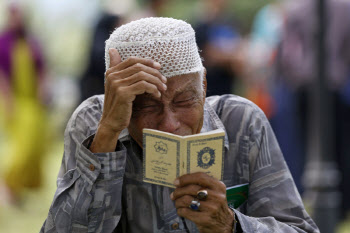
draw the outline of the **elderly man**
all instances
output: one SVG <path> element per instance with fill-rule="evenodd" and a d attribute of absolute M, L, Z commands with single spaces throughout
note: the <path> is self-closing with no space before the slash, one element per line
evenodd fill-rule
<path fill-rule="evenodd" d="M 199 56 L 192 27 L 183 21 L 169 18 L 146 18 L 118 27 L 106 42 L 106 57 L 105 96 L 93 96 L 79 106 L 69 121 L 65 134 L 65 147 L 63 160 L 57 181 L 58 187 L 47 218 L 41 230 L 43 232 L 255 232 L 319 232 L 316 226 L 305 210 L 267 119 L 259 108 L 247 100 L 233 95 L 217 96 L 205 98 L 206 86 L 205 71 Z M 142 128 L 150 128 L 181 135 L 195 134 L 221 128 L 226 131 L 223 182 L 202 173 L 185 174 L 174 181 L 175 189 L 142 182 Z M 249 182 L 249 197 L 246 203 L 236 209 L 228 208 L 226 197 L 226 187 Z M 200 207 L 197 211 L 189 208 L 198 191 L 203 189 L 207 190 L 207 198 L 200 201 Z"/>

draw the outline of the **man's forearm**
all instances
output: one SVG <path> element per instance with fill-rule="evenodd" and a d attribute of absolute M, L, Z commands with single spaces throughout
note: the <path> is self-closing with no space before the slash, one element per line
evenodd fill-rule
<path fill-rule="evenodd" d="M 99 125 L 99 126 L 96 133 L 92 143 L 90 147 L 90 151 L 94 153 L 104 153 L 111 152 L 115 151 L 115 150 L 120 132 L 117 133 L 112 131 L 106 127 L 102 125 Z"/>

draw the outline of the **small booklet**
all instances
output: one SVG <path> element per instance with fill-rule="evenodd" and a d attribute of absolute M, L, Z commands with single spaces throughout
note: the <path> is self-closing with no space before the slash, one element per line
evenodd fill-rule
<path fill-rule="evenodd" d="M 222 181 L 223 171 L 224 142 L 225 134 L 224 130 L 220 129 L 198 134 L 185 136 L 180 136 L 156 130 L 144 129 L 143 132 L 143 181 L 146 182 L 175 188 L 173 183 L 176 178 L 184 174 L 199 172 L 203 172 Z"/>
<path fill-rule="evenodd" d="M 249 185 L 247 182 L 246 184 L 242 184 L 226 188 L 226 195 L 228 204 L 230 207 L 237 208 L 242 204 L 248 199 L 248 195 Z"/>

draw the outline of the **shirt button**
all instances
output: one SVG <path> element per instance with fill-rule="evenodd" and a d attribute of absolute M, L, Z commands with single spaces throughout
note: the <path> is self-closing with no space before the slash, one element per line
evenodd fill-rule
<path fill-rule="evenodd" d="M 176 222 L 171 225 L 172 229 L 176 230 L 177 229 L 179 228 L 179 224 L 180 223 Z"/>
<path fill-rule="evenodd" d="M 89 167 L 91 171 L 94 171 L 95 170 L 95 166 L 92 164 L 90 164 Z"/>

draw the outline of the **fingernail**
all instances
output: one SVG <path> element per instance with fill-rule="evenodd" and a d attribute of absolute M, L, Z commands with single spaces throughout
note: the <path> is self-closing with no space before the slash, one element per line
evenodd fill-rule
<path fill-rule="evenodd" d="M 158 97 L 161 97 L 161 92 L 158 91 Z"/>
<path fill-rule="evenodd" d="M 162 68 L 161 67 L 160 63 L 156 62 L 153 63 L 154 68 L 158 69 Z"/>
<path fill-rule="evenodd" d="M 173 191 L 170 195 L 170 197 L 173 201 Z"/>
<path fill-rule="evenodd" d="M 181 183 L 180 182 L 178 178 L 176 178 L 174 182 L 174 185 L 177 186 Z"/>
<path fill-rule="evenodd" d="M 167 90 L 167 85 L 163 84 L 164 91 L 165 90 Z"/>
<path fill-rule="evenodd" d="M 164 76 L 162 76 L 162 80 L 165 84 L 167 82 L 167 78 Z"/>

